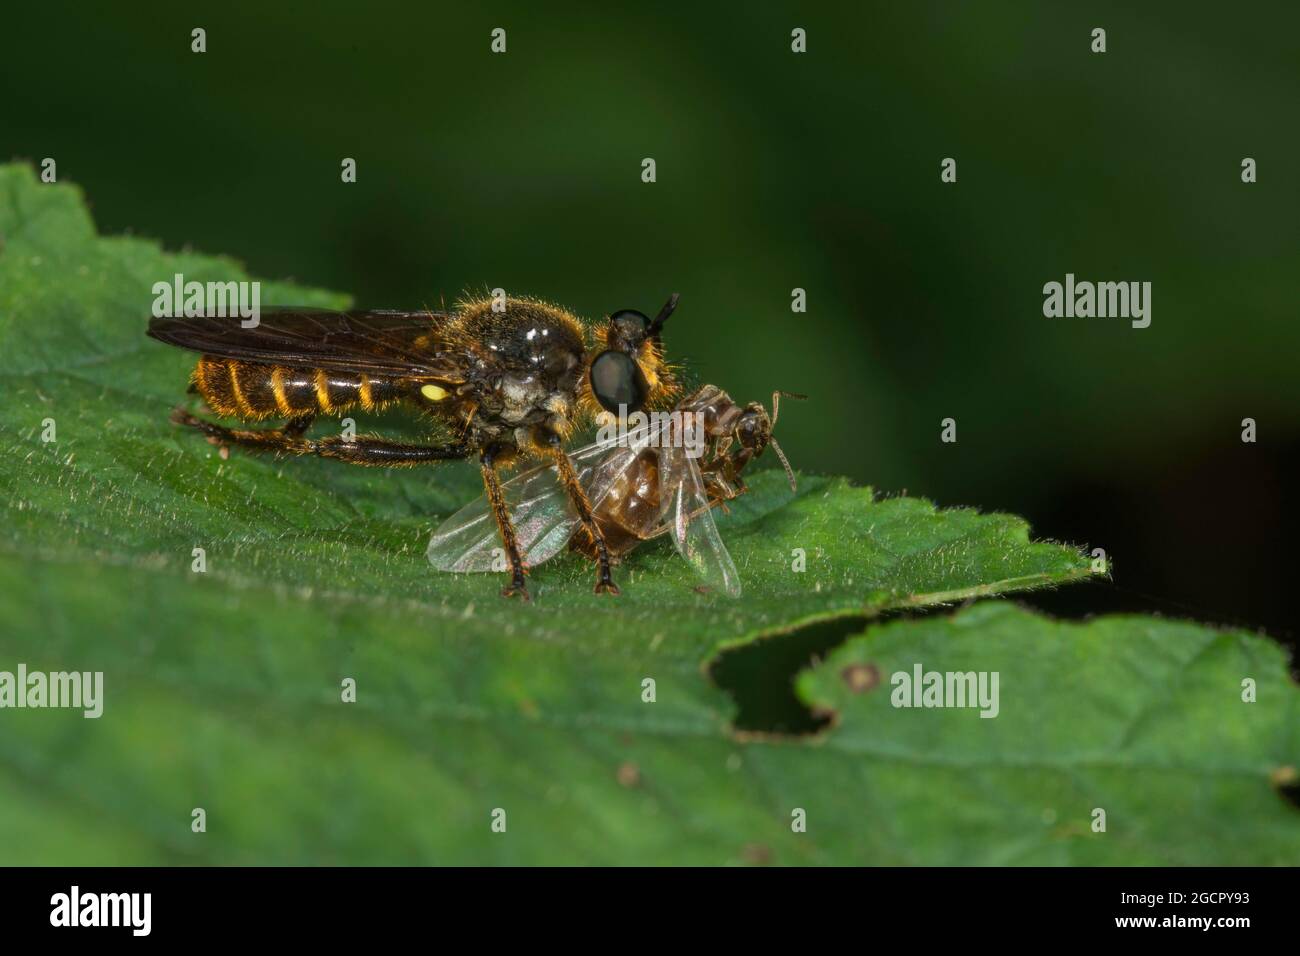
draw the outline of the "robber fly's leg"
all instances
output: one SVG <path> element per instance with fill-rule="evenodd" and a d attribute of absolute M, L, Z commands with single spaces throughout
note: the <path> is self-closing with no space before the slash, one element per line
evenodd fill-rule
<path fill-rule="evenodd" d="M 599 568 L 599 577 L 594 589 L 596 593 L 610 593 L 616 595 L 620 593 L 611 577 L 611 561 L 604 535 L 595 519 L 590 503 L 579 481 L 570 459 L 559 443 L 559 436 L 547 440 L 552 447 L 560 480 L 573 503 L 584 528 L 594 542 Z"/>
<path fill-rule="evenodd" d="M 291 419 L 282 426 L 271 429 L 232 429 L 197 417 L 180 408 L 176 408 L 170 417 L 173 423 L 196 428 L 218 443 L 239 445 L 258 450 L 304 453 L 307 449 L 299 450 L 298 446 L 303 444 L 301 437 L 313 422 L 315 415 L 310 413 Z"/>
<path fill-rule="evenodd" d="M 439 446 L 427 446 L 396 443 L 381 439 L 360 437 L 347 440 L 340 437 L 329 437 L 309 442 L 312 447 L 309 452 L 320 456 L 353 464 L 369 466 L 411 466 L 432 462 L 465 459 L 472 450 L 462 442 Z"/>
<path fill-rule="evenodd" d="M 174 422 L 196 428 L 219 442 L 238 445 L 257 450 L 299 455 L 313 454 L 354 464 L 377 466 L 415 465 L 428 462 L 461 459 L 470 454 L 467 445 L 425 446 L 401 444 L 373 438 L 357 438 L 349 440 L 338 437 L 307 439 L 301 437 L 314 419 L 310 414 L 292 419 L 279 429 L 233 429 L 198 418 L 178 408 L 171 417 Z"/>
<path fill-rule="evenodd" d="M 519 552 L 517 540 L 511 517 L 503 495 L 500 479 L 496 471 L 496 462 L 504 449 L 496 444 L 484 449 L 479 457 L 486 494 L 496 521 L 510 566 L 511 583 L 500 592 L 506 597 L 517 595 L 529 602 L 530 596 L 525 583 L 525 568 Z"/>

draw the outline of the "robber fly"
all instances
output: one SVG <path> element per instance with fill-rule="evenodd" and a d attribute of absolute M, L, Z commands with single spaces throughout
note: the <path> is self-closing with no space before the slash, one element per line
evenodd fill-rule
<path fill-rule="evenodd" d="M 674 293 L 653 320 L 635 310 L 616 311 L 603 324 L 592 327 L 561 307 L 529 298 L 481 298 L 461 302 L 452 313 L 384 311 L 334 312 L 300 308 L 262 309 L 259 324 L 247 329 L 236 319 L 212 317 L 154 317 L 147 334 L 163 342 L 201 353 L 190 385 L 218 415 L 249 421 L 280 419 L 284 424 L 262 429 L 229 428 L 176 409 L 172 421 L 199 429 L 213 441 L 286 454 L 312 454 L 360 465 L 399 466 L 478 457 L 487 500 L 507 560 L 510 582 L 501 593 L 528 599 L 518 533 L 508 509 L 498 471 L 522 459 L 541 458 L 553 462 L 553 477 L 594 543 L 599 569 L 596 592 L 616 593 L 608 547 L 564 442 L 575 428 L 600 410 L 629 412 L 670 404 L 677 387 L 663 356 L 660 332 L 679 301 Z M 376 437 L 305 437 L 316 416 L 380 410 L 400 403 L 427 411 L 451 437 L 439 445 L 402 444 Z"/>
<path fill-rule="evenodd" d="M 678 404 L 671 414 L 655 415 L 642 427 L 578 449 L 571 456 L 603 541 L 600 546 L 555 484 L 554 466 L 541 464 L 505 482 L 502 492 L 517 529 L 519 552 L 530 567 L 548 560 L 565 548 L 598 558 L 602 548 L 615 561 L 645 541 L 667 534 L 706 587 L 738 597 L 741 591 L 739 576 L 714 522 L 712 510 L 746 491 L 741 471 L 770 445 L 780 459 L 793 492 L 796 478 L 773 435 L 781 396 L 802 398 L 791 393 L 775 392 L 771 417 L 757 401 L 742 408 L 717 386 L 706 385 Z M 452 572 L 491 571 L 498 548 L 489 500 L 481 497 L 446 520 L 433 535 L 426 554 L 437 569 Z M 699 428 L 703 442 L 692 445 L 685 431 Z"/>

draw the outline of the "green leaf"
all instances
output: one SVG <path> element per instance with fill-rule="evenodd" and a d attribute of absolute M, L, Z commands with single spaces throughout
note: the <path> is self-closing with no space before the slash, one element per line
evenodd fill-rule
<path fill-rule="evenodd" d="M 6 525 L 0 543 L 0 669 L 104 671 L 104 717 L 49 710 L 0 710 L 0 862 L 379 862 L 744 860 L 747 847 L 788 830 L 787 811 L 759 792 L 766 763 L 786 750 L 805 754 L 796 774 L 816 781 L 825 749 L 738 744 L 726 735 L 731 699 L 708 681 L 702 668 L 719 649 L 811 624 L 1086 578 L 1090 563 L 1075 548 L 1029 541 L 1023 521 L 904 498 L 882 499 L 838 479 L 804 476 L 795 498 L 771 472 L 754 476 L 753 491 L 719 522 L 747 589 L 741 601 L 695 592 L 686 566 L 664 545 L 646 547 L 620 570 L 623 597 L 595 596 L 593 569 L 568 555 L 534 570 L 532 606 L 502 601 L 495 576 L 436 574 L 422 555 L 430 532 L 444 516 L 480 493 L 472 467 L 393 471 L 354 469 L 329 461 L 220 456 L 195 434 L 168 424 L 168 410 L 182 398 L 192 357 L 144 338 L 153 284 L 178 272 L 199 281 L 248 278 L 233 260 L 166 252 L 143 239 L 98 237 L 74 188 L 39 184 L 28 167 L 0 167 L 0 449 Z M 266 282 L 261 301 L 345 305 L 344 296 Z M 834 849 L 820 841 L 785 841 L 787 859 L 817 859 Z M 490 810 L 508 809 L 509 837 L 489 831 Z M 194 807 L 208 811 L 208 833 L 189 831 Z M 357 703 L 341 703 L 340 682 L 356 679 Z M 207 573 L 190 572 L 194 547 L 206 551 Z M 656 703 L 641 700 L 645 678 L 656 681 Z M 791 571 L 795 549 L 806 553 L 807 571 Z"/>
<path fill-rule="evenodd" d="M 1293 865 L 1300 860 L 1300 815 L 1279 790 L 1300 780 L 1300 694 L 1288 675 L 1281 647 L 1257 635 L 1138 616 L 1105 617 L 1084 623 L 1057 622 L 1004 603 L 990 601 L 957 614 L 885 624 L 849 641 L 798 680 L 799 693 L 808 704 L 836 716 L 825 744 L 841 767 L 838 784 L 875 824 L 841 834 L 850 844 L 835 856 L 879 863 L 1139 865 Z M 906 699 L 918 666 L 924 672 L 999 673 L 997 715 L 985 720 L 976 709 L 895 706 Z M 819 792 L 806 797 L 810 817 L 842 822 L 846 808 L 842 793 Z M 1105 810 L 1105 832 L 1093 832 L 1094 810 Z M 1254 681 L 1254 702 L 1244 700 L 1246 679 Z"/>

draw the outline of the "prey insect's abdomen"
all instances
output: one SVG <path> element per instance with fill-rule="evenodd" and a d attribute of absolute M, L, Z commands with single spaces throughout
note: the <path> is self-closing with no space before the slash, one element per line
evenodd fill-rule
<path fill-rule="evenodd" d="M 359 373 L 259 364 L 204 355 L 196 366 L 192 378 L 195 388 L 213 411 L 222 416 L 245 419 L 288 418 L 319 414 L 332 415 L 359 408 L 372 412 L 405 396 L 405 389 L 395 380 Z"/>

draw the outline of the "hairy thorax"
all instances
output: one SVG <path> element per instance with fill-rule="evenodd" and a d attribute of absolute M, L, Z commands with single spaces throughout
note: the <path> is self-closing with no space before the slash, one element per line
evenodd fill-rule
<path fill-rule="evenodd" d="M 470 381 L 475 400 L 473 426 L 480 436 L 525 446 L 537 427 L 566 437 L 572 425 L 581 384 L 586 346 L 582 326 L 574 316 L 558 308 L 530 300 L 508 300 L 502 311 L 493 311 L 491 300 L 463 305 L 455 333 L 473 357 Z"/>

